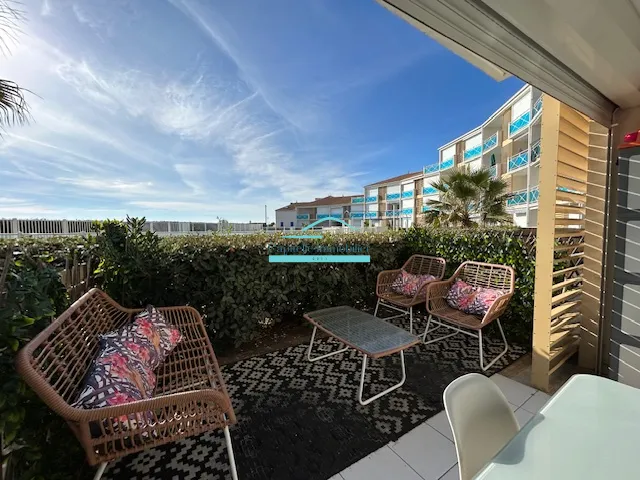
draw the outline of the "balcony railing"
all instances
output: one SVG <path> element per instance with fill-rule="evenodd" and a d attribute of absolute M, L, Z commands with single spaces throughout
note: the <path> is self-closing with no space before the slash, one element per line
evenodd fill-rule
<path fill-rule="evenodd" d="M 378 216 L 378 212 L 376 211 L 372 212 L 366 212 L 365 214 L 365 218 L 369 218 L 369 219 L 373 218 L 377 218 Z"/>
<path fill-rule="evenodd" d="M 440 170 L 445 170 L 454 166 L 454 158 L 452 157 L 448 159 L 441 162 L 440 166 Z"/>
<path fill-rule="evenodd" d="M 437 163 L 429 165 L 423 167 L 423 174 L 426 175 L 437 173 L 440 169 L 440 165 Z"/>
<path fill-rule="evenodd" d="M 365 214 L 364 212 L 351 212 L 350 217 L 352 219 L 360 219 L 364 218 Z"/>
<path fill-rule="evenodd" d="M 510 172 L 518 169 L 523 167 L 527 165 L 529 161 L 528 151 L 524 151 L 511 157 L 508 162 L 508 171 Z"/>
<path fill-rule="evenodd" d="M 464 152 L 464 161 L 468 161 L 478 157 L 481 156 L 482 152 L 482 145 L 478 145 L 478 146 L 472 148 Z"/>
<path fill-rule="evenodd" d="M 329 214 L 318 214 L 317 217 L 317 219 L 321 219 L 335 216 L 336 215 Z M 341 217 L 341 215 L 337 215 L 339 217 Z"/>
<path fill-rule="evenodd" d="M 400 216 L 400 210 L 386 210 L 385 212 L 385 216 L 390 217 Z"/>
<path fill-rule="evenodd" d="M 413 191 L 404 191 L 406 192 L 402 192 L 401 197 L 402 199 L 406 199 L 413 198 L 414 194 Z"/>
<path fill-rule="evenodd" d="M 498 136 L 497 132 L 483 142 L 482 151 L 486 152 L 497 146 L 498 140 Z"/>
<path fill-rule="evenodd" d="M 490 166 L 489 170 L 490 172 L 491 178 L 495 178 L 494 179 L 498 177 L 498 174 L 497 165 L 492 165 L 494 166 Z"/>
<path fill-rule="evenodd" d="M 405 208 L 401 210 L 401 215 L 404 216 L 411 216 L 413 213 L 413 208 Z"/>
<path fill-rule="evenodd" d="M 296 219 L 301 220 L 307 220 L 311 217 L 310 216 L 309 214 L 297 214 L 296 217 Z"/>
<path fill-rule="evenodd" d="M 428 187 L 423 187 L 422 193 L 424 194 L 422 195 L 436 195 L 440 192 L 434 187 L 432 186 L 426 186 Z"/>
<path fill-rule="evenodd" d="M 364 203 L 365 201 L 365 197 L 354 197 L 351 199 L 351 203 L 354 204 Z"/>
<path fill-rule="evenodd" d="M 530 119 L 530 112 L 526 111 L 514 120 L 509 123 L 509 136 L 512 136 L 519 132 L 523 129 L 529 125 Z"/>
<path fill-rule="evenodd" d="M 387 193 L 386 196 L 386 200 L 399 200 L 400 198 L 400 193 Z"/>
<path fill-rule="evenodd" d="M 511 197 L 507 201 L 507 206 L 511 207 L 528 204 L 533 204 L 538 202 L 539 194 L 539 190 L 537 186 L 531 188 L 528 193 L 526 189 L 513 192 Z"/>
<path fill-rule="evenodd" d="M 535 116 L 542 111 L 543 103 L 542 96 L 540 96 L 536 101 L 534 104 L 533 109 L 533 117 L 537 117 Z"/>
<path fill-rule="evenodd" d="M 433 207 L 429 205 L 423 205 L 422 208 L 422 212 L 425 212 L 433 210 Z"/>
<path fill-rule="evenodd" d="M 378 201 L 378 199 L 377 195 L 373 195 L 375 196 L 368 196 L 365 198 L 365 202 L 368 203 L 374 203 Z"/>
<path fill-rule="evenodd" d="M 540 152 L 541 154 L 540 145 L 540 139 L 531 146 L 531 156 L 532 158 L 531 163 L 534 163 L 540 160 Z"/>

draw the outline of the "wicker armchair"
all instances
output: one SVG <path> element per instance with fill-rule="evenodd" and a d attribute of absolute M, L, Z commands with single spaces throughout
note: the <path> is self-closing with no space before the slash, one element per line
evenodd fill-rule
<path fill-rule="evenodd" d="M 429 316 L 423 336 L 423 343 L 428 344 L 462 333 L 478 338 L 481 370 L 485 371 L 493 365 L 508 351 L 508 345 L 499 318 L 504 312 L 514 292 L 515 276 L 513 268 L 507 266 L 468 261 L 461 264 L 452 277 L 444 281 L 430 283 L 427 288 L 426 299 L 426 305 Z M 465 313 L 449 306 L 446 300 L 446 296 L 456 279 L 460 279 L 473 286 L 500 290 L 507 292 L 495 300 L 483 317 Z M 504 350 L 488 364 L 484 365 L 482 328 L 496 320 L 505 345 Z M 426 341 L 427 335 L 441 327 L 445 327 L 455 332 Z M 429 329 L 432 324 L 436 327 Z"/>
<path fill-rule="evenodd" d="M 410 297 L 397 292 L 391 287 L 402 270 L 415 275 L 424 275 L 429 274 L 434 276 L 437 280 L 441 280 L 444 275 L 446 265 L 446 261 L 442 258 L 423 255 L 412 255 L 405 263 L 401 269 L 389 270 L 383 271 L 379 273 L 377 281 L 376 292 L 378 299 L 374 315 L 376 317 L 380 306 L 400 312 L 400 314 L 384 318 L 391 319 L 406 315 L 409 315 L 410 321 L 410 332 L 413 333 L 413 307 L 417 305 L 421 304 L 425 301 L 427 288 L 428 283 L 423 284 L 418 290 L 414 296 Z"/>
<path fill-rule="evenodd" d="M 95 478 L 100 478 L 107 462 L 131 453 L 215 429 L 223 429 L 228 448 L 232 477 L 237 478 L 229 427 L 236 419 L 216 358 L 199 313 L 191 307 L 175 307 L 159 308 L 167 321 L 181 331 L 183 339 L 156 371 L 157 384 L 153 398 L 105 408 L 83 409 L 71 406 L 77 397 L 85 376 L 99 349 L 98 335 L 118 329 L 128 323 L 140 310 L 123 308 L 102 291 L 94 288 L 85 294 L 47 328 L 40 333 L 19 352 L 17 359 L 17 369 L 29 385 L 50 408 L 65 419 L 83 447 L 90 465 L 101 464 Z M 138 424 L 130 418 L 145 418 L 150 420 Z"/>

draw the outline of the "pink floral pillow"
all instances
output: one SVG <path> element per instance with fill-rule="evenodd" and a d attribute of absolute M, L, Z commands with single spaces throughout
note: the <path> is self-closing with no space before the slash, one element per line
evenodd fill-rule
<path fill-rule="evenodd" d="M 507 292 L 489 288 L 477 287 L 473 301 L 465 308 L 462 310 L 466 313 L 484 316 L 496 299 L 505 294 Z"/>
<path fill-rule="evenodd" d="M 463 311 L 473 303 L 475 296 L 476 288 L 459 279 L 457 279 L 452 286 L 447 294 L 446 298 L 445 298 L 450 307 Z"/>
<path fill-rule="evenodd" d="M 436 280 L 435 276 L 427 274 L 423 275 L 416 275 L 402 270 L 401 272 L 391 286 L 392 290 L 396 292 L 409 297 L 413 297 L 420 288 L 426 283 Z"/>

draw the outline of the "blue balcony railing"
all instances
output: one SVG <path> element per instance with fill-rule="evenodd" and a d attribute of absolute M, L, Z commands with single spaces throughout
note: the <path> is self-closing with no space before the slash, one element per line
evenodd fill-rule
<path fill-rule="evenodd" d="M 423 167 L 423 174 L 426 175 L 437 173 L 440 169 L 440 167 L 438 163 L 433 164 L 429 165 Z"/>
<path fill-rule="evenodd" d="M 404 191 L 406 192 L 402 192 L 401 197 L 402 199 L 406 199 L 413 198 L 414 194 L 413 191 Z"/>
<path fill-rule="evenodd" d="M 534 143 L 531 147 L 531 156 L 532 158 L 531 163 L 534 163 L 540 159 L 540 152 L 541 154 L 540 146 L 540 142 L 538 139 L 538 141 Z"/>
<path fill-rule="evenodd" d="M 439 192 L 435 187 L 431 186 L 425 186 L 427 187 L 423 187 L 423 192 L 422 190 L 423 195 L 437 195 Z"/>
<path fill-rule="evenodd" d="M 537 117 L 535 116 L 542 111 L 543 104 L 542 97 L 541 95 L 536 101 L 534 104 L 533 109 L 533 117 Z"/>
<path fill-rule="evenodd" d="M 529 203 L 537 203 L 539 198 L 539 190 L 537 186 L 530 189 L 529 196 Z"/>
<path fill-rule="evenodd" d="M 296 217 L 299 220 L 308 220 L 310 217 L 310 215 L 308 214 L 297 214 Z"/>
<path fill-rule="evenodd" d="M 508 162 L 508 171 L 510 172 L 518 169 L 527 165 L 529 160 L 528 151 L 523 151 L 518 154 L 511 157 Z"/>
<path fill-rule="evenodd" d="M 365 198 L 365 202 L 368 203 L 373 203 L 377 202 L 378 198 L 377 195 L 372 195 L 374 196 L 368 196 Z"/>
<path fill-rule="evenodd" d="M 450 168 L 454 166 L 454 159 L 452 156 L 451 158 L 444 160 L 440 165 L 440 170 L 444 170 Z"/>
<path fill-rule="evenodd" d="M 478 146 L 472 148 L 464 151 L 464 160 L 467 161 L 471 160 L 478 157 L 482 154 L 482 145 L 478 145 Z"/>
<path fill-rule="evenodd" d="M 519 132 L 529 125 L 530 119 L 530 112 L 526 111 L 518 117 L 513 121 L 509 123 L 509 136 L 512 136 Z"/>
<path fill-rule="evenodd" d="M 405 208 L 401 210 L 401 215 L 404 216 L 411 216 L 413 213 L 413 208 Z"/>
<path fill-rule="evenodd" d="M 335 216 L 340 217 L 340 215 L 322 214 L 317 214 L 317 219 L 321 219 L 330 217 Z"/>
<path fill-rule="evenodd" d="M 365 197 L 354 197 L 351 199 L 351 203 L 354 204 L 364 203 L 365 199 Z"/>
<path fill-rule="evenodd" d="M 366 212 L 365 214 L 365 218 L 377 218 L 378 216 L 378 212 L 376 211 L 372 212 Z"/>
<path fill-rule="evenodd" d="M 498 134 L 496 133 L 483 142 L 482 151 L 486 152 L 497 146 L 498 140 Z"/>
<path fill-rule="evenodd" d="M 360 219 L 364 218 L 364 212 L 351 212 L 350 217 L 352 219 Z"/>
<path fill-rule="evenodd" d="M 518 191 L 512 193 L 510 198 L 507 201 L 507 206 L 510 207 L 527 204 L 527 189 Z"/>
<path fill-rule="evenodd" d="M 425 203 L 422 207 L 422 212 L 432 211 L 433 210 L 438 210 L 433 207 L 433 206 L 426 204 Z"/>
<path fill-rule="evenodd" d="M 386 200 L 399 200 L 400 198 L 400 193 L 387 193 L 386 196 Z"/>
<path fill-rule="evenodd" d="M 385 216 L 389 217 L 393 217 L 401 215 L 400 214 L 400 210 L 389 210 L 385 211 Z"/>
<path fill-rule="evenodd" d="M 491 178 L 497 178 L 498 174 L 497 167 L 497 165 L 494 165 L 489 167 Z"/>

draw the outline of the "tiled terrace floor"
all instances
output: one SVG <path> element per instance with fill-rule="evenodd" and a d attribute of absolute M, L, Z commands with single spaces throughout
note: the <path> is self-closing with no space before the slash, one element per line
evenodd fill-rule
<path fill-rule="evenodd" d="M 455 447 L 446 414 L 442 411 L 400 438 L 398 441 L 390 443 L 352 465 L 330 479 L 331 480 L 459 480 Z M 499 374 L 490 377 L 500 388 L 511 405 L 521 427 L 539 411 L 549 398 L 549 395 Z"/>

